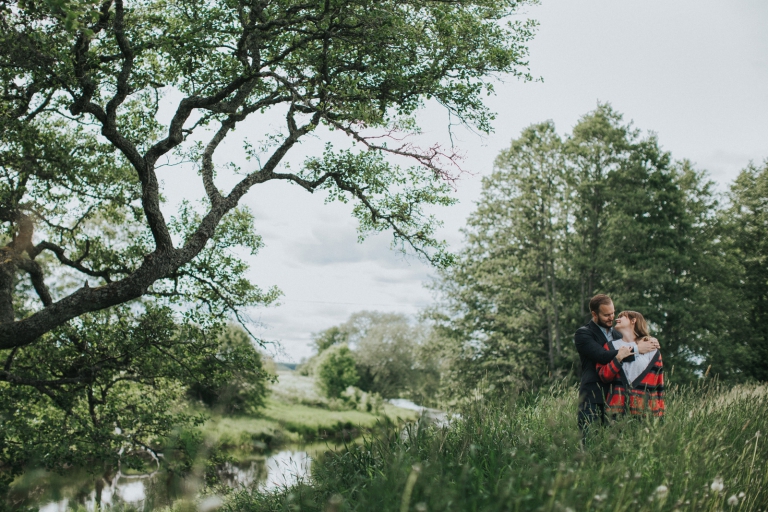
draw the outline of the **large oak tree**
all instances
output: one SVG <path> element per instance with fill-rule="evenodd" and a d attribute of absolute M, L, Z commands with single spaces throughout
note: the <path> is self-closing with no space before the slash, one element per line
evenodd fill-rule
<path fill-rule="evenodd" d="M 243 308 L 272 303 L 280 292 L 260 289 L 248 280 L 242 249 L 255 254 L 262 244 L 250 212 L 240 204 L 247 191 L 273 181 L 326 193 L 329 200 L 354 201 L 361 234 L 390 230 L 400 248 L 408 247 L 439 266 L 451 260 L 433 234 L 437 222 L 422 205 L 451 203 L 448 184 L 458 169 L 456 154 L 437 145 L 418 146 L 407 134 L 418 131 L 414 116 L 428 102 L 442 105 L 455 118 L 486 132 L 492 117 L 481 102 L 495 73 L 526 77 L 526 44 L 532 35 L 533 21 L 514 21 L 519 2 L 491 0 L 330 0 L 309 2 L 301 0 L 107 0 L 101 3 L 76 0 L 0 1 L 0 397 L 0 489 L 31 463 L 58 469 L 74 463 L 111 474 L 118 466 L 141 467 L 141 453 L 162 450 L 174 425 L 195 423 L 178 403 L 186 390 L 202 396 L 254 368 L 251 360 L 233 352 L 218 334 L 229 318 L 239 319 Z M 331 131 L 347 136 L 351 144 L 311 156 L 295 171 L 283 164 L 287 155 L 306 137 Z M 204 198 L 189 197 L 172 216 L 158 172 L 163 167 L 173 173 L 168 185 L 199 180 Z M 282 129 L 270 128 L 276 118 L 282 120 Z"/>
<path fill-rule="evenodd" d="M 420 147 L 402 135 L 417 130 L 413 114 L 432 100 L 469 125 L 487 131 L 492 117 L 481 102 L 494 73 L 526 77 L 526 57 L 534 22 L 513 18 L 521 2 L 490 0 L 329 0 L 318 2 L 295 0 L 155 1 L 107 0 L 102 3 L 45 1 L 0 1 L 0 120 L 0 218 L 5 236 L 0 263 L 0 350 L 24 347 L 78 316 L 122 304 L 147 294 L 210 300 L 234 311 L 245 303 L 225 272 L 212 270 L 200 259 L 228 215 L 253 220 L 237 206 L 249 189 L 274 180 L 295 184 L 311 192 L 325 190 L 332 200 L 353 200 L 362 235 L 391 229 L 397 243 L 440 265 L 449 260 L 442 244 L 433 237 L 436 220 L 422 210 L 421 204 L 449 204 L 447 181 L 455 170 L 456 154 L 437 145 Z M 236 185 L 223 191 L 219 177 L 233 160 L 221 147 L 240 124 L 278 110 L 285 126 L 262 146 L 247 139 L 242 153 L 254 157 L 252 167 L 238 170 Z M 179 177 L 202 180 L 207 200 L 203 211 L 183 214 L 175 224 L 165 216 L 158 167 L 180 163 Z M 322 127 L 346 134 L 358 150 L 328 150 L 294 172 L 280 166 L 286 156 L 303 138 Z M 388 156 L 413 160 L 408 168 L 390 163 Z M 242 225 L 236 237 L 245 237 L 250 230 Z M 171 116 L 157 114 L 170 107 Z"/>

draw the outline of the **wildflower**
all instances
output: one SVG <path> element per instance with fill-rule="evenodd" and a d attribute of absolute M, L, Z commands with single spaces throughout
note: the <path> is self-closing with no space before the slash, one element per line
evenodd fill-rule
<path fill-rule="evenodd" d="M 667 486 L 663 485 L 659 485 L 655 490 L 655 494 L 659 497 L 665 497 L 667 494 L 669 490 Z"/>
<path fill-rule="evenodd" d="M 740 492 L 738 495 L 738 498 L 743 498 L 745 497 L 745 493 L 744 492 Z"/>
<path fill-rule="evenodd" d="M 600 502 L 606 499 L 607 497 L 607 493 L 603 493 L 603 494 L 596 495 L 594 496 L 594 500 Z"/>
<path fill-rule="evenodd" d="M 718 477 L 719 478 L 715 478 L 710 487 L 713 492 L 719 492 L 723 490 L 724 489 L 723 480 L 722 478 Z"/>
<path fill-rule="evenodd" d="M 733 495 L 729 497 L 727 501 L 728 505 L 733 506 L 738 505 L 739 500 L 738 499 L 736 495 Z"/>

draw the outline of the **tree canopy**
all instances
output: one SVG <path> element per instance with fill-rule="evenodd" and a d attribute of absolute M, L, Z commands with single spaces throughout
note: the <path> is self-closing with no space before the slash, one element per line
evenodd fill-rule
<path fill-rule="evenodd" d="M 0 270 L 0 349 L 22 347 L 77 316 L 126 302 L 153 291 L 173 297 L 182 287 L 193 288 L 232 309 L 239 303 L 221 280 L 225 277 L 198 264 L 228 217 L 246 223 L 250 220 L 237 204 L 252 187 L 275 180 L 296 184 L 310 192 L 325 190 L 330 200 L 355 201 L 361 234 L 391 229 L 397 244 L 410 246 L 422 256 L 440 265 L 449 261 L 443 245 L 433 237 L 436 220 L 420 208 L 425 203 L 450 204 L 447 182 L 457 158 L 453 151 L 436 145 L 422 149 L 401 135 L 417 129 L 413 115 L 429 100 L 435 101 L 466 123 L 488 131 L 492 117 L 481 101 L 493 74 L 525 75 L 526 42 L 532 37 L 533 21 L 510 20 L 520 2 L 481 0 L 408 0 L 404 1 L 334 0 L 323 2 L 234 0 L 215 3 L 191 0 L 177 2 L 108 0 L 100 4 L 48 2 L 1 2 L 0 7 L 0 79 L 2 83 L 0 167 L 2 173 L 0 218 L 6 238 Z M 178 172 L 200 177 L 207 199 L 201 211 L 183 216 L 184 225 L 175 225 L 163 212 L 158 166 L 190 162 Z M 250 169 L 236 169 L 237 183 L 223 191 L 216 180 L 234 165 L 221 150 L 223 143 L 246 119 L 277 110 L 285 119 L 284 128 L 263 141 L 245 140 L 243 153 L 253 158 Z M 282 171 L 281 162 L 294 145 L 321 126 L 346 134 L 361 150 L 332 149 L 308 159 L 301 171 Z M 53 289 L 50 283 L 60 268 L 96 285 Z M 119 230 L 127 218 L 134 224 L 135 234 L 128 243 L 114 243 L 104 223 Z M 38 302 L 19 307 L 17 274 L 32 283 Z M 231 241 L 253 247 L 252 227 L 243 225 Z M 390 162 L 385 155 L 410 159 L 414 165 L 405 168 Z M 171 105 L 171 115 L 158 113 Z"/>

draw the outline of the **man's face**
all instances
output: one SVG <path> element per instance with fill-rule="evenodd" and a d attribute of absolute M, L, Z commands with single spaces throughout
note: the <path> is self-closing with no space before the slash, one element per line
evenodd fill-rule
<path fill-rule="evenodd" d="M 594 321 L 600 326 L 608 329 L 612 327 L 614 318 L 615 310 L 612 302 L 608 304 L 599 305 L 599 312 L 592 312 L 592 316 Z"/>

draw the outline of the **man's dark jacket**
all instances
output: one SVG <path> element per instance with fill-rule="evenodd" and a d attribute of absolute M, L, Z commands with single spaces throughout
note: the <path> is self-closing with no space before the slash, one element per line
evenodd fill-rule
<path fill-rule="evenodd" d="M 578 329 L 574 336 L 574 341 L 581 360 L 581 381 L 579 395 L 579 402 L 604 403 L 604 397 L 608 386 L 600 381 L 596 368 L 596 363 L 607 364 L 617 355 L 618 350 L 607 350 L 603 347 L 608 340 L 600 328 L 594 321 L 590 320 L 588 324 Z M 613 339 L 621 339 L 621 334 L 612 328 L 610 334 Z"/>

